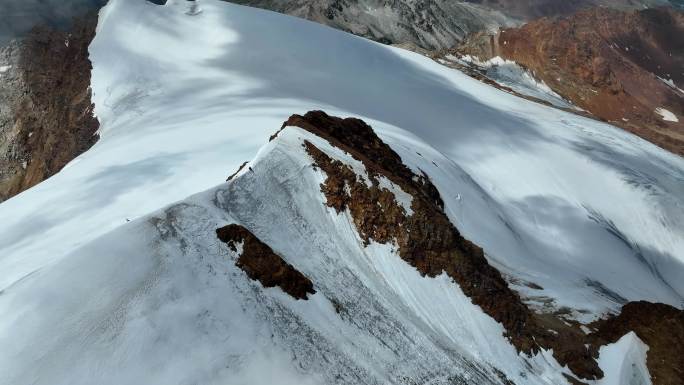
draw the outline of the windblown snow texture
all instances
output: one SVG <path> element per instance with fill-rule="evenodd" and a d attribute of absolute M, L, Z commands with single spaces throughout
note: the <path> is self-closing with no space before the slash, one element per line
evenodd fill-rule
<path fill-rule="evenodd" d="M 682 307 L 684 258 L 684 160 L 609 125 L 529 102 L 488 86 L 419 55 L 374 43 L 306 21 L 213 0 L 201 1 L 201 12 L 189 16 L 186 1 L 169 1 L 164 7 L 135 0 L 112 0 L 101 12 L 97 35 L 91 46 L 93 99 L 101 125 L 99 142 L 52 178 L 0 205 L 0 374 L 0 384 L 149 383 L 353 383 L 435 379 L 497 383 L 496 370 L 519 383 L 563 383 L 557 363 L 545 352 L 525 362 L 500 335 L 501 327 L 486 316 L 447 278 L 425 279 L 383 245 L 361 249 L 348 219 L 327 212 L 317 187 L 321 180 L 302 156 L 297 129 L 262 147 L 290 114 L 320 109 L 337 116 L 353 116 L 367 121 L 415 172 L 425 171 L 442 194 L 446 213 L 466 238 L 483 247 L 488 258 L 534 306 L 587 321 L 619 308 L 621 302 L 642 299 Z M 214 234 L 218 227 L 240 222 L 314 283 L 315 294 L 307 301 L 296 301 L 276 288 L 265 289 L 233 265 L 235 256 Z M 220 184 L 246 160 L 249 164 L 227 185 Z M 333 298 L 346 310 L 336 313 Z"/>

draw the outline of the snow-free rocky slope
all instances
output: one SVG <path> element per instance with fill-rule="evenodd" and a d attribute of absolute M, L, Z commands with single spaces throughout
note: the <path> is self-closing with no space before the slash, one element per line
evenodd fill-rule
<path fill-rule="evenodd" d="M 90 80 L 91 63 L 88 59 L 88 47 L 94 37 L 98 14 L 92 13 L 76 20 L 67 32 L 41 26 L 36 27 L 20 39 L 0 48 L 0 202 L 5 200 L 37 184 L 56 173 L 64 166 L 91 146 L 97 139 L 98 121 L 93 115 L 93 105 L 91 101 Z M 6 19 L 6 13 L 0 13 Z"/>
<path fill-rule="evenodd" d="M 332 159 L 348 164 L 356 175 L 368 175 L 366 165 L 312 132 L 290 125 L 269 142 L 269 138 L 291 114 L 321 109 L 332 115 L 364 119 L 416 177 L 425 173 L 443 201 L 443 213 L 462 237 L 482 248 L 488 265 L 500 273 L 507 285 L 531 313 L 552 313 L 549 323 L 563 316 L 576 332 L 599 339 L 597 366 L 613 384 L 636 376 L 647 383 L 648 357 L 663 346 L 638 327 L 650 319 L 632 308 L 607 326 L 591 322 L 631 301 L 661 302 L 658 331 L 681 324 L 684 229 L 684 160 L 614 127 L 517 98 L 413 53 L 377 44 L 306 21 L 216 1 L 202 0 L 200 13 L 188 16 L 185 1 L 160 6 L 134 0 L 112 0 L 101 12 L 96 36 L 90 47 L 93 96 L 102 139 L 52 178 L 0 204 L 0 383 L 67 384 L 82 383 L 459 383 L 565 383 L 570 368 L 561 369 L 557 352 L 544 348 L 528 355 L 500 317 L 453 276 L 421 271 L 403 257 L 401 243 L 363 236 L 349 208 L 331 206 L 320 185 L 328 175 L 302 144 L 307 140 Z M 257 245 L 294 282 L 312 282 L 287 288 L 303 299 L 294 299 L 256 262 L 237 265 L 248 243 Z M 415 198 L 389 177 L 375 180 L 395 197 L 394 214 L 411 215 Z M 230 224 L 242 226 L 251 236 L 237 229 L 216 233 Z M 250 162 L 229 181 L 221 183 L 245 161 Z"/>

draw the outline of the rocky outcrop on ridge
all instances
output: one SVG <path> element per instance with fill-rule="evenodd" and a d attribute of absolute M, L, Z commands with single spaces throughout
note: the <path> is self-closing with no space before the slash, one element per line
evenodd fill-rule
<path fill-rule="evenodd" d="M 530 354 L 538 352 L 540 348 L 554 349 L 554 355 L 562 365 L 567 365 L 582 378 L 599 378 L 602 374 L 590 352 L 576 336 L 579 331 L 561 322 L 549 322 L 532 313 L 522 301 L 517 293 L 510 289 L 498 270 L 489 265 L 481 248 L 461 236 L 444 212 L 440 194 L 426 175 L 417 175 L 401 162 L 401 158 L 373 132 L 370 126 L 357 119 L 331 117 L 320 111 L 313 111 L 303 116 L 293 115 L 282 127 L 297 126 L 318 135 L 363 163 L 368 173 L 368 180 L 361 178 L 345 163 L 331 158 L 308 141 L 304 144 L 307 152 L 314 160 L 314 165 L 328 175 L 321 188 L 328 205 L 338 212 L 348 209 L 359 234 L 366 245 L 372 242 L 398 245 L 398 256 L 426 276 L 433 277 L 445 273 L 457 282 L 466 295 L 487 314 L 503 325 L 512 344 L 520 351 Z M 394 194 L 384 187 L 383 178 L 397 186 L 412 197 L 410 213 L 398 203 Z"/>
<path fill-rule="evenodd" d="M 236 224 L 232 224 L 216 230 L 218 238 L 223 242 L 227 243 L 231 250 L 240 254 L 235 264 L 240 268 L 252 279 L 261 282 L 264 287 L 278 287 L 296 299 L 307 299 L 307 294 L 316 294 L 311 281 L 291 265 L 286 262 L 268 246 L 251 233 L 248 229 Z"/>
<path fill-rule="evenodd" d="M 597 363 L 600 347 L 614 342 L 632 330 L 652 348 L 648 365 L 653 374 L 654 384 L 670 384 L 680 367 L 678 355 L 671 351 L 682 338 L 682 311 L 667 305 L 639 302 L 627 303 L 621 314 L 611 316 L 592 325 L 593 333 L 588 334 L 580 324 L 555 314 L 541 314 L 533 312 L 509 286 L 498 270 L 489 264 L 481 248 L 464 238 L 446 216 L 439 192 L 426 174 L 417 174 L 406 166 L 398 155 L 373 132 L 372 128 L 359 119 L 331 117 L 321 111 L 312 111 L 302 116 L 293 114 L 283 125 L 281 131 L 291 126 L 302 128 L 322 138 L 363 164 L 367 174 L 361 175 L 345 162 L 333 158 L 306 139 L 302 145 L 313 161 L 313 167 L 323 172 L 326 180 L 319 186 L 327 205 L 338 213 L 347 212 L 363 243 L 368 246 L 371 242 L 392 245 L 401 259 L 418 270 L 423 276 L 434 277 L 445 273 L 455 281 L 467 296 L 487 314 L 504 326 L 508 339 L 521 352 L 532 355 L 543 349 L 552 350 L 555 358 L 563 366 L 567 366 L 576 377 L 567 377 L 574 383 L 601 378 L 604 374 Z M 410 207 L 397 199 L 397 188 L 410 196 Z M 665 343 L 674 340 L 675 345 Z"/>

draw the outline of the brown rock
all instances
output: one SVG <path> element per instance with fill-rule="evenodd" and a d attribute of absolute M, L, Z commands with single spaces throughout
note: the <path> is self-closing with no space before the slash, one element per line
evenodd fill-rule
<path fill-rule="evenodd" d="M 671 8 L 662 8 L 633 11 L 622 11 L 605 8 L 594 8 L 581 11 L 569 17 L 555 19 L 545 18 L 531 22 L 521 27 L 502 30 L 495 36 L 481 34 L 473 36 L 458 48 L 459 52 L 468 53 L 486 59 L 497 56 L 512 60 L 529 69 L 557 93 L 598 118 L 612 123 L 679 155 L 684 155 L 684 93 L 667 85 L 657 77 L 672 79 L 679 88 L 684 88 L 684 39 L 675 37 L 684 35 L 684 13 Z M 667 122 L 654 111 L 661 106 L 678 116 L 679 122 Z"/>
<path fill-rule="evenodd" d="M 215 230 L 220 240 L 228 244 L 229 248 L 235 252 L 237 251 L 237 244 L 242 243 L 242 252 L 235 264 L 242 269 L 251 279 L 259 281 L 265 287 L 279 287 L 285 292 L 296 299 L 308 299 L 306 295 L 316 293 L 310 280 L 291 265 L 286 262 L 269 247 L 245 228 L 235 223 Z"/>
<path fill-rule="evenodd" d="M 88 58 L 88 47 L 94 36 L 98 15 L 93 14 L 75 21 L 70 31 L 65 32 L 37 27 L 25 38 L 2 50 L 2 55 L 11 62 L 11 67 L 4 76 L 7 80 L 0 91 L 0 201 L 5 200 L 55 174 L 70 161 L 91 147 L 98 139 L 97 132 L 99 124 L 93 113 L 90 84 L 91 64 Z"/>

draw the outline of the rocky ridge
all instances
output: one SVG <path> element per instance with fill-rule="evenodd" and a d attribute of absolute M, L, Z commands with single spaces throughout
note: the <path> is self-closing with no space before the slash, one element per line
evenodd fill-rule
<path fill-rule="evenodd" d="M 571 322 L 552 314 L 538 314 L 531 311 L 508 285 L 499 272 L 487 262 L 482 249 L 462 237 L 443 212 L 443 204 L 438 191 L 431 183 L 427 175 L 416 175 L 402 163 L 401 158 L 375 135 L 371 127 L 360 120 L 351 118 L 343 119 L 329 116 L 322 111 L 312 111 L 303 116 L 294 115 L 283 124 L 282 131 L 290 126 L 300 127 L 325 139 L 364 164 L 367 171 L 367 179 L 356 174 L 349 165 L 330 157 L 310 142 L 304 141 L 304 148 L 314 161 L 314 167 L 321 169 L 327 177 L 320 187 L 326 198 L 326 204 L 338 213 L 348 211 L 363 242 L 368 245 L 372 242 L 396 245 L 398 254 L 402 259 L 426 276 L 435 277 L 444 273 L 456 281 L 467 296 L 487 314 L 503 325 L 512 344 L 521 352 L 532 354 L 542 349 L 551 349 L 555 358 L 560 364 L 569 368 L 576 377 L 567 377 L 575 383 L 601 378 L 603 374 L 596 361 L 601 346 L 616 341 L 629 331 L 634 331 L 647 343 L 652 340 L 661 347 L 660 339 L 683 339 L 679 327 L 650 329 L 652 308 L 656 308 L 669 315 L 665 322 L 679 322 L 684 312 L 667 305 L 642 302 L 626 304 L 621 314 L 597 323 L 595 332 L 587 335 L 579 323 Z M 649 361 L 649 369 L 663 375 L 654 376 L 655 384 L 668 384 L 679 364 L 677 359 L 661 352 L 663 347 L 654 348 L 656 358 Z M 388 189 L 386 179 L 411 196 L 410 212 L 397 201 L 395 194 Z"/>

